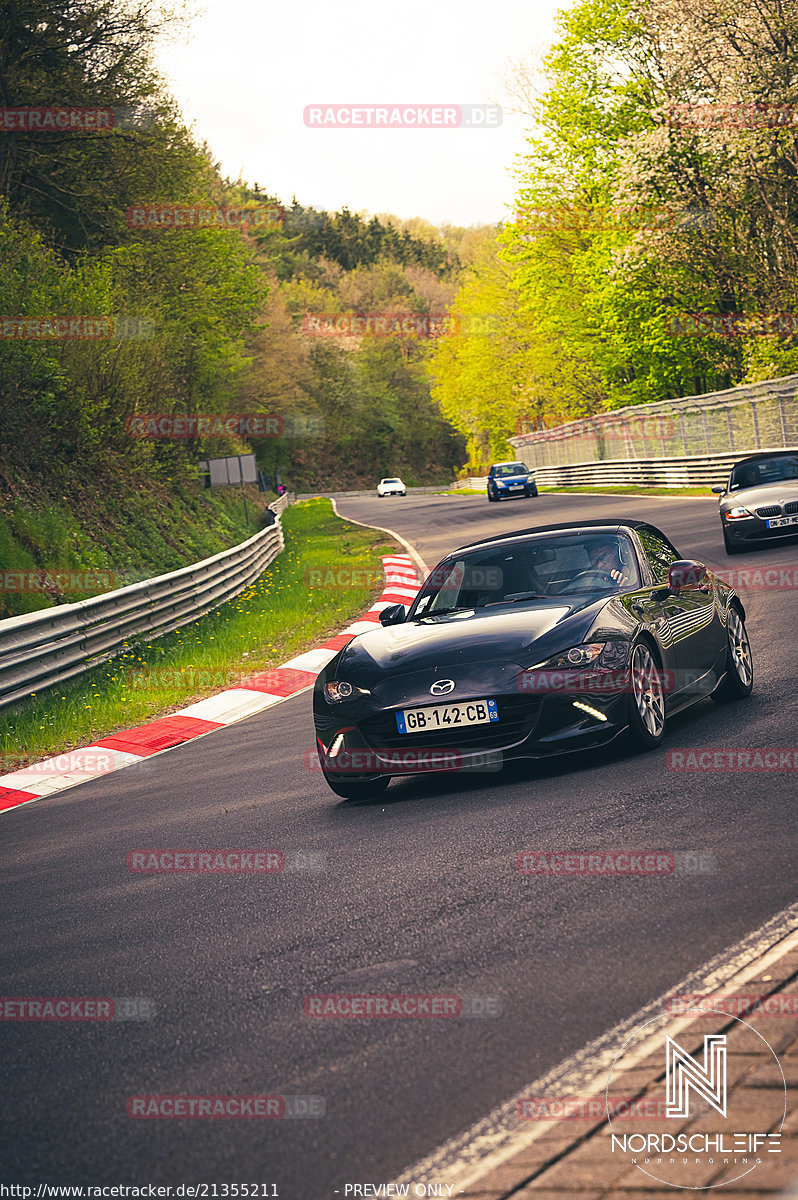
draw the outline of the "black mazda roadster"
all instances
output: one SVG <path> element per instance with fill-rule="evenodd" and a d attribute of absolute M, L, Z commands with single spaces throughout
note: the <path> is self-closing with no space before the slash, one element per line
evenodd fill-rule
<path fill-rule="evenodd" d="M 363 799 L 384 789 L 392 777 L 430 772 L 486 769 L 514 759 L 547 757 L 601 746 L 624 734 L 640 749 L 650 749 L 662 742 L 667 717 L 709 695 L 716 701 L 746 697 L 752 690 L 753 671 L 743 605 L 735 592 L 697 561 L 684 559 L 659 529 L 635 519 L 537 527 L 471 544 L 445 557 L 430 573 L 408 611 L 401 605 L 388 606 L 380 614 L 381 627 L 357 636 L 342 649 L 318 676 L 313 700 L 319 762 L 328 784 L 338 796 Z"/>

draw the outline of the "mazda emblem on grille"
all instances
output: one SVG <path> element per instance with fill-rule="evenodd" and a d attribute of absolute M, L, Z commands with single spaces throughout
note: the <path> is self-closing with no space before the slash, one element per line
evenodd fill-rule
<path fill-rule="evenodd" d="M 444 695 L 450 693 L 456 686 L 454 681 L 449 679 L 444 679 L 435 681 L 430 688 L 430 694 L 435 695 Z"/>

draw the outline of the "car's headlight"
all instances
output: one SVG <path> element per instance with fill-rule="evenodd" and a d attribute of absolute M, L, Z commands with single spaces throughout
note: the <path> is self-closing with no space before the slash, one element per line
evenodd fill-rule
<path fill-rule="evenodd" d="M 621 640 L 589 643 L 575 646 L 529 668 L 529 670 L 547 669 L 572 670 L 587 666 L 593 666 L 611 669 L 625 666 L 628 653 L 628 642 Z"/>
<path fill-rule="evenodd" d="M 746 518 L 754 515 L 744 507 L 738 506 L 724 511 L 724 516 L 728 519 L 732 520 Z"/>
<path fill-rule="evenodd" d="M 364 689 L 352 684 L 345 680 L 341 680 L 324 683 L 324 692 L 327 699 L 332 703 L 342 702 L 370 694 L 369 689 Z"/>

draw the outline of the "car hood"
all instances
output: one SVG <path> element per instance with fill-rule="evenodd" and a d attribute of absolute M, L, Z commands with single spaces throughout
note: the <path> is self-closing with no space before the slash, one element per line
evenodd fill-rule
<path fill-rule="evenodd" d="M 479 610 L 379 628 L 356 637 L 341 653 L 335 675 L 363 680 L 421 670 L 452 670 L 476 662 L 508 662 L 527 667 L 567 645 L 577 645 L 609 598 L 605 597 L 598 600 L 571 602 L 565 600 L 544 604 L 504 606 L 488 615 Z"/>
<path fill-rule="evenodd" d="M 760 485 L 755 487 L 743 488 L 723 496 L 720 503 L 720 508 L 725 511 L 733 507 L 739 506 L 750 508 L 798 500 L 798 479 Z"/>

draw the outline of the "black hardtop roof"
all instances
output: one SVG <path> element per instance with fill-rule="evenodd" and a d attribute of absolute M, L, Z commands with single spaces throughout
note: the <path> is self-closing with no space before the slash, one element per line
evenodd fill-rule
<path fill-rule="evenodd" d="M 741 466 L 764 459 L 768 459 L 793 455 L 798 454 L 798 449 L 793 449 L 785 448 L 780 450 L 765 451 L 754 453 L 737 461 L 731 469 L 734 470 Z"/>
<path fill-rule="evenodd" d="M 650 528 L 661 536 L 666 537 L 657 527 L 645 520 L 626 518 L 594 519 L 576 522 L 565 522 L 532 527 L 481 539 L 458 548 L 453 554 L 463 550 L 510 540 L 524 536 L 567 531 L 577 534 L 583 531 L 590 532 L 600 529 L 617 534 L 621 529 L 631 529 Z"/>

